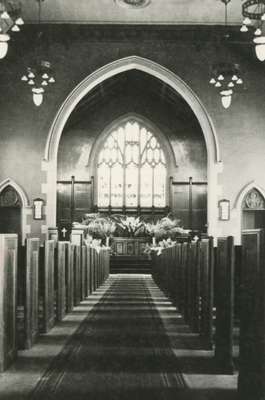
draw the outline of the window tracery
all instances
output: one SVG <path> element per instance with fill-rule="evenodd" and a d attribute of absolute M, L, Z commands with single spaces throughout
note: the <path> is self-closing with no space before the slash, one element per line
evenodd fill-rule
<path fill-rule="evenodd" d="M 130 208 L 142 207 L 147 208 L 152 207 L 161 208 L 166 206 L 166 162 L 164 152 L 159 142 L 153 133 L 143 124 L 135 120 L 131 120 L 124 122 L 110 133 L 99 154 L 97 167 L 98 181 L 98 206 L 102 208 L 108 207 L 117 208 L 125 207 Z"/>
<path fill-rule="evenodd" d="M 243 204 L 243 209 L 265 209 L 265 201 L 263 197 L 259 191 L 256 189 L 254 188 L 248 192 L 245 197 Z"/>
<path fill-rule="evenodd" d="M 9 185 L 3 189 L 0 194 L 0 207 L 20 207 L 22 206 L 20 198 L 18 194 L 14 188 L 11 186 Z"/>

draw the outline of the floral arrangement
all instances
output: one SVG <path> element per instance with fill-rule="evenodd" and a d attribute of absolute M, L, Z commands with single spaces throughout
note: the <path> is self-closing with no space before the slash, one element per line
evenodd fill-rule
<path fill-rule="evenodd" d="M 102 217 L 98 214 L 94 213 L 95 214 L 86 214 L 84 219 L 83 219 L 82 223 L 87 229 L 90 241 L 93 239 L 104 240 L 105 240 L 107 246 L 109 246 L 109 242 L 110 238 L 114 233 L 116 229 L 116 225 L 114 221 L 110 218 L 106 217 Z"/>
<path fill-rule="evenodd" d="M 161 240 L 158 244 L 153 243 L 150 245 L 151 244 L 146 244 L 146 247 L 144 252 L 149 255 L 151 255 L 152 252 L 154 252 L 158 255 L 157 256 L 161 255 L 163 250 L 167 248 L 175 246 L 175 244 L 178 242 L 174 241 L 172 241 L 169 237 L 166 241 L 165 239 Z"/>
<path fill-rule="evenodd" d="M 141 221 L 140 217 L 126 216 L 117 215 L 113 215 L 112 218 L 115 222 L 118 228 L 120 228 L 123 233 L 124 236 L 127 236 L 132 237 L 142 235 L 140 234 L 144 232 L 144 223 L 145 222 Z"/>
<path fill-rule="evenodd" d="M 153 246 L 156 246 L 156 243 L 160 243 L 160 247 L 162 247 L 174 240 L 181 236 L 188 236 L 191 231 L 183 229 L 180 225 L 180 220 L 169 215 L 156 221 L 145 221 L 139 217 L 120 215 L 116 214 L 109 217 L 104 217 L 97 213 L 93 213 L 89 214 L 85 214 L 84 218 L 80 226 L 86 227 L 89 236 L 94 239 L 100 239 L 106 242 L 106 245 L 109 246 L 110 237 L 116 236 L 131 237 L 144 236 L 152 239 Z"/>
<path fill-rule="evenodd" d="M 146 231 L 152 238 L 153 236 L 153 243 L 170 238 L 170 239 L 174 239 L 179 236 L 188 235 L 190 231 L 188 230 L 183 229 L 180 225 L 180 220 L 170 218 L 170 216 L 167 216 L 162 218 L 162 219 L 155 222 L 150 223 L 146 223 L 145 228 L 146 226 Z"/>

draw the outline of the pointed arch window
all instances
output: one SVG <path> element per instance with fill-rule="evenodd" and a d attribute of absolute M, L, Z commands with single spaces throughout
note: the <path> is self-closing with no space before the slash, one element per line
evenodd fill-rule
<path fill-rule="evenodd" d="M 167 175 L 165 154 L 159 142 L 154 134 L 145 124 L 133 119 L 130 119 L 122 123 L 110 132 L 99 154 L 97 166 L 98 190 L 98 208 L 104 208 L 108 207 L 117 208 L 149 208 L 153 207 L 158 208 L 164 208 L 166 205 L 166 179 Z"/>

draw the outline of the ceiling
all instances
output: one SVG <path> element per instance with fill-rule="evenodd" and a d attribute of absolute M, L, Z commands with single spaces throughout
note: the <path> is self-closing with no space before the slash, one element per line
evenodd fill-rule
<path fill-rule="evenodd" d="M 192 110 L 181 96 L 169 86 L 160 80 L 140 71 L 133 70 L 118 74 L 98 85 L 92 90 L 81 100 L 73 111 L 67 123 L 67 128 L 72 128 L 90 114 L 97 107 L 104 107 L 114 99 L 121 98 L 128 96 L 132 99 L 132 104 L 134 104 L 135 98 L 143 97 L 143 87 L 145 98 L 149 101 L 154 101 L 163 103 L 167 108 L 172 110 L 177 119 L 184 122 L 189 125 L 197 127 L 198 123 Z"/>
<path fill-rule="evenodd" d="M 185 24 L 218 25 L 224 23 L 224 4 L 219 0 L 151 0 L 150 4 L 144 8 L 133 9 L 119 6 L 115 0 L 45 0 L 42 4 L 41 21 L 48 23 L 57 23 L 112 24 Z M 34 23 L 38 21 L 38 5 L 36 0 L 22 0 L 23 6 L 23 17 L 27 23 Z M 228 6 L 228 23 L 231 25 L 238 25 L 242 22 L 241 5 L 241 0 L 231 0 Z"/>

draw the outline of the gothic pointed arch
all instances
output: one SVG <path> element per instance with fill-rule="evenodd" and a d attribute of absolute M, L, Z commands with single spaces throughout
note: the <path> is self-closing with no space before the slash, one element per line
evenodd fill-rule
<path fill-rule="evenodd" d="M 243 200 L 242 207 L 243 210 L 265 210 L 265 199 L 264 197 L 258 189 L 254 187 L 248 191 Z"/>
<path fill-rule="evenodd" d="M 78 85 L 74 89 L 65 100 L 58 111 L 52 124 L 47 138 L 42 168 L 47 174 L 47 179 L 43 188 L 43 194 L 47 196 L 47 222 L 48 226 L 54 226 L 56 222 L 56 189 L 57 167 L 57 156 L 60 139 L 66 123 L 69 117 L 81 99 L 102 82 L 121 73 L 132 70 L 138 70 L 150 75 L 160 80 L 169 86 L 181 96 L 191 108 L 199 123 L 205 139 L 207 151 L 208 169 L 207 173 L 208 179 L 208 208 L 207 212 L 208 218 L 208 233 L 214 236 L 218 236 L 218 211 L 216 205 L 218 201 L 218 196 L 217 194 L 220 190 L 218 180 L 218 176 L 222 171 L 222 164 L 217 137 L 213 123 L 206 109 L 198 97 L 190 87 L 180 78 L 173 72 L 161 65 L 151 60 L 134 55 L 128 57 L 116 60 L 98 69 L 88 76 Z"/>
<path fill-rule="evenodd" d="M 160 129 L 151 121 L 145 117 L 137 113 L 133 112 L 131 113 L 127 113 L 123 115 L 111 122 L 111 124 L 107 125 L 95 142 L 92 148 L 89 156 L 88 165 L 91 169 L 93 175 L 93 165 L 96 165 L 98 155 L 101 148 L 111 131 L 115 130 L 119 126 L 128 121 L 134 121 L 146 127 L 154 134 L 160 143 L 166 156 L 170 171 L 177 165 L 175 154 L 170 143 L 168 139 Z"/>
<path fill-rule="evenodd" d="M 197 118 L 205 138 L 208 154 L 216 163 L 221 161 L 220 151 L 216 133 L 210 117 L 201 101 L 188 85 L 179 77 L 170 70 L 155 62 L 145 58 L 137 56 L 131 56 L 114 61 L 105 65 L 92 73 L 79 83 L 73 91 L 69 95 L 61 106 L 52 124 L 47 138 L 44 156 L 46 161 L 57 158 L 58 148 L 63 129 L 71 113 L 82 98 L 100 83 L 118 74 L 126 71 L 135 70 L 142 71 L 155 77 L 167 84 L 180 94 L 189 105 Z"/>
<path fill-rule="evenodd" d="M 252 219 L 253 219 L 252 223 L 254 223 L 254 213 L 265 212 L 265 190 L 259 183 L 254 180 L 252 180 L 242 188 L 237 196 L 232 210 L 232 214 L 234 219 L 239 221 L 239 225 L 240 231 L 239 235 L 241 236 L 242 230 L 247 229 L 246 227 L 248 224 L 246 217 L 250 218 L 252 212 Z M 242 239 L 239 237 L 237 241 L 239 245 Z M 257 218 L 260 219 L 260 216 Z M 249 215 L 249 217 L 246 216 Z"/>
<path fill-rule="evenodd" d="M 115 120 L 105 128 L 94 144 L 88 164 L 93 174 L 96 178 L 97 188 L 95 199 L 96 204 L 100 207 L 147 207 L 165 208 L 168 202 L 168 191 L 167 184 L 171 171 L 176 165 L 175 156 L 168 140 L 162 132 L 149 120 L 135 113 L 128 113 Z"/>
<path fill-rule="evenodd" d="M 244 202 L 246 199 L 248 194 L 254 193 L 259 194 L 264 200 L 265 198 L 265 189 L 260 186 L 255 180 L 253 180 L 243 187 L 236 198 L 234 205 L 234 210 L 241 212 L 242 208 L 244 208 Z"/>
<path fill-rule="evenodd" d="M 21 229 L 22 241 L 26 240 L 26 236 L 30 231 L 30 224 L 27 222 L 29 213 L 31 213 L 31 209 L 28 197 L 26 193 L 22 187 L 11 178 L 8 178 L 0 182 L 0 207 L 16 207 L 21 208 Z"/>
<path fill-rule="evenodd" d="M 13 188 L 18 194 L 20 198 L 22 203 L 22 207 L 28 207 L 29 205 L 29 201 L 27 196 L 26 193 L 22 187 L 13 180 L 9 178 L 6 179 L 0 183 L 0 194 L 5 190 L 8 188 Z"/>

